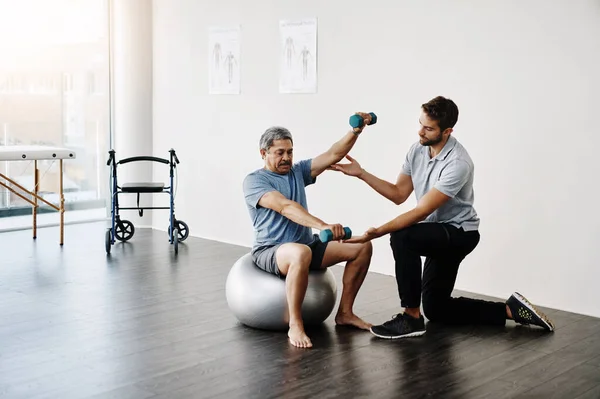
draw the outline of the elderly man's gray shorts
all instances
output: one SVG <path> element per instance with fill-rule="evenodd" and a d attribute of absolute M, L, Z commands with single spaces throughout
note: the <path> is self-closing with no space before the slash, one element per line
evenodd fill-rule
<path fill-rule="evenodd" d="M 273 246 L 261 247 L 252 250 L 252 257 L 255 264 L 261 269 L 267 272 L 275 275 L 281 278 L 283 278 L 276 261 L 276 251 L 282 244 L 278 244 Z M 320 240 L 318 235 L 313 235 L 313 241 L 308 245 L 312 252 L 312 258 L 309 270 L 318 270 L 322 269 L 322 263 L 327 245 L 329 243 L 324 243 Z"/>

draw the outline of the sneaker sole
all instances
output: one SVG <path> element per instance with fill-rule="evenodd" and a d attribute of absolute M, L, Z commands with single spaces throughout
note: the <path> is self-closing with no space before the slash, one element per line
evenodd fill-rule
<path fill-rule="evenodd" d="M 377 337 L 385 339 L 399 339 L 404 338 L 415 337 L 424 335 L 425 331 L 419 331 L 407 334 L 395 336 L 386 336 L 380 335 L 370 330 L 371 333 Z"/>
<path fill-rule="evenodd" d="M 517 292 L 513 294 L 515 297 L 517 299 L 526 307 L 535 314 L 539 317 L 549 330 L 550 331 L 554 331 L 554 326 L 547 316 L 542 312 L 539 310 L 522 295 Z"/>

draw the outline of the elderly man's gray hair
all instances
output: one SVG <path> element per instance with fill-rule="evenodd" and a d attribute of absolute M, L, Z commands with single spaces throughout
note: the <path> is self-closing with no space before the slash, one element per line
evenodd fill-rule
<path fill-rule="evenodd" d="M 278 126 L 274 126 L 267 129 L 262 135 L 260 139 L 260 149 L 268 150 L 273 144 L 274 140 L 283 140 L 288 139 L 293 142 L 292 136 L 289 130 L 283 127 Z"/>

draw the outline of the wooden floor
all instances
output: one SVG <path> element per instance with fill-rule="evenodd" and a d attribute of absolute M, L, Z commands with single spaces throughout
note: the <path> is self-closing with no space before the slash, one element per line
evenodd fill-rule
<path fill-rule="evenodd" d="M 164 232 L 139 229 L 130 243 L 114 245 L 110 258 L 104 252 L 104 223 L 68 226 L 63 249 L 59 245 L 56 228 L 41 229 L 35 242 L 28 231 L 0 234 L 0 398 L 336 398 L 340 397 L 391 398 L 435 397 L 444 398 L 600 398 L 600 319 L 547 309 L 559 329 L 553 334 L 508 324 L 506 328 L 472 327 L 445 328 L 429 325 L 425 337 L 396 341 L 379 340 L 367 332 L 336 328 L 331 317 L 321 328 L 310 331 L 315 348 L 306 351 L 288 345 L 286 334 L 258 331 L 239 325 L 227 307 L 224 288 L 229 266 L 249 249 L 190 237 L 181 247 L 176 258 Z M 370 273 L 357 300 L 356 313 L 373 323 L 383 322 L 399 311 L 394 278 Z M 339 285 L 342 269 L 334 267 Z"/>

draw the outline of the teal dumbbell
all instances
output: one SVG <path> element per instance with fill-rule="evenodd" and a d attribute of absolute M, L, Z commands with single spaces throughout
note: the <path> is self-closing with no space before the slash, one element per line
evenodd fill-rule
<path fill-rule="evenodd" d="M 351 127 L 355 128 L 359 128 L 363 127 L 364 123 L 364 120 L 362 116 L 355 114 L 349 118 L 349 123 Z M 368 114 L 371 116 L 371 121 L 367 124 L 370 125 L 375 124 L 377 121 L 377 116 L 373 113 L 372 112 Z"/>
<path fill-rule="evenodd" d="M 319 236 L 321 241 L 325 243 L 331 241 L 333 238 L 333 234 L 331 230 L 329 229 L 325 229 L 320 232 Z M 343 238 L 344 239 L 348 239 L 352 237 L 352 232 L 350 228 L 348 227 L 344 227 L 344 230 L 345 234 Z"/>

